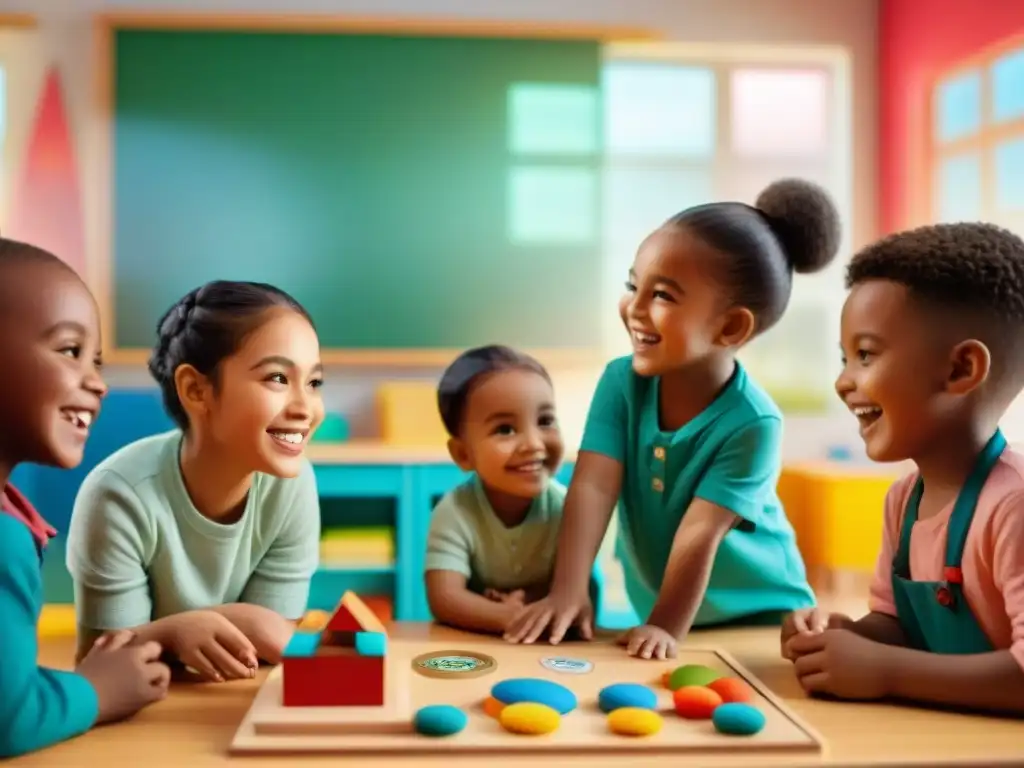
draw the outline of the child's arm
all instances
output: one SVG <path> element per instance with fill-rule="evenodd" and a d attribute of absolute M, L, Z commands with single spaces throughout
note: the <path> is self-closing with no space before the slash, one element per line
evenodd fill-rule
<path fill-rule="evenodd" d="M 440 623 L 457 628 L 480 633 L 499 634 L 505 630 L 509 623 L 522 609 L 522 604 L 511 602 L 499 602 L 491 600 L 468 589 L 466 576 L 459 571 L 431 569 L 426 572 L 425 580 L 428 603 L 434 618 Z"/>
<path fill-rule="evenodd" d="M 657 601 L 647 623 L 663 629 L 678 640 L 688 632 L 705 594 L 719 545 L 726 534 L 739 524 L 758 525 L 766 492 L 772 490 L 777 480 L 782 434 L 780 419 L 773 417 L 763 417 L 732 434 L 723 445 L 695 491 L 695 497 L 683 515 L 675 537 Z"/>
<path fill-rule="evenodd" d="M 619 359 L 608 365 L 598 383 L 588 411 L 585 429 L 565 500 L 559 534 L 555 567 L 549 596 L 524 609 L 505 633 L 505 639 L 514 643 L 534 643 L 546 629 L 550 629 L 549 640 L 557 645 L 580 615 L 580 606 L 586 604 L 593 565 L 605 535 L 621 491 L 628 429 L 628 412 L 625 392 L 632 374 L 630 359 Z M 589 637 L 591 627 L 580 621 L 584 638 Z"/>
<path fill-rule="evenodd" d="M 990 529 L 981 532 L 991 547 L 990 568 L 995 586 L 999 591 L 1012 628 L 1011 648 L 976 654 L 939 654 L 849 637 L 830 631 L 817 636 L 804 636 L 791 641 L 801 657 L 795 661 L 798 676 L 807 690 L 847 698 L 871 698 L 885 696 L 931 704 L 1010 714 L 1024 715 L 1024 494 L 1009 499 L 993 516 Z M 876 687 L 864 693 L 864 681 L 875 681 Z"/>
<path fill-rule="evenodd" d="M 664 630 L 674 638 L 681 638 L 689 631 L 707 588 L 719 545 L 726 534 L 738 521 L 736 515 L 729 510 L 701 499 L 695 499 L 688 508 L 676 532 L 658 598 L 646 623 Z"/>
<path fill-rule="evenodd" d="M 522 607 L 512 603 L 496 602 L 474 592 L 467 587 L 472 573 L 471 559 L 474 546 L 471 530 L 454 495 L 448 494 L 438 503 L 432 513 L 425 557 L 425 583 L 428 605 L 437 622 L 470 631 L 499 634 Z"/>
<path fill-rule="evenodd" d="M 85 732 L 93 726 L 98 716 L 98 703 L 95 690 L 85 678 L 75 673 L 39 667 L 37 662 L 38 642 L 36 619 L 42 592 L 39 562 L 31 535 L 21 522 L 6 514 L 0 514 L 0 623 L 0 721 L 0 758 L 12 757 L 41 749 Z"/>

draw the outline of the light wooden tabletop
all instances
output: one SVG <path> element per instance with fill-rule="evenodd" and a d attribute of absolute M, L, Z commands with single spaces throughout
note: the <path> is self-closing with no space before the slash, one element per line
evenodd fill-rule
<path fill-rule="evenodd" d="M 823 755 L 806 758 L 790 755 L 757 759 L 742 751 L 709 760 L 708 755 L 659 757 L 645 752 L 643 762 L 670 759 L 673 766 L 695 765 L 794 766 L 810 765 L 869 766 L 1024 765 L 1024 722 L 892 706 L 827 702 L 807 699 L 795 681 L 790 664 L 779 657 L 777 629 L 736 629 L 693 633 L 688 643 L 701 647 L 717 646 L 727 651 L 789 705 L 796 715 L 819 732 L 825 743 Z M 145 768 L 203 768 L 229 765 L 258 768 L 295 768 L 356 764 L 370 768 L 433 768 L 459 762 L 467 766 L 481 764 L 479 756 L 461 756 L 447 748 L 430 757 L 228 757 L 227 748 L 266 673 L 256 680 L 217 685 L 175 687 L 168 699 L 124 723 L 98 728 L 79 738 L 29 756 L 7 762 L 18 768 L 91 768 L 125 760 L 127 765 Z M 419 624 L 395 624 L 391 636 L 411 641 L 451 641 L 454 648 L 465 635 L 434 626 Z M 70 638 L 42 642 L 41 664 L 68 669 L 74 648 Z M 544 762 L 557 765 L 622 766 L 624 755 L 590 754 L 578 756 L 562 755 Z M 488 767 L 525 766 L 539 761 L 536 752 L 486 757 Z M 503 655 L 515 648 L 502 644 Z"/>

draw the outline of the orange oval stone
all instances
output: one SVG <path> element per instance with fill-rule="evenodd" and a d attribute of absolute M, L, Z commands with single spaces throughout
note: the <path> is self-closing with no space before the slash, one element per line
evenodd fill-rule
<path fill-rule="evenodd" d="M 723 703 L 748 703 L 754 699 L 754 691 L 744 680 L 733 677 L 731 678 L 727 677 L 718 679 L 708 684 L 706 687 L 718 694 L 721 698 Z"/>
<path fill-rule="evenodd" d="M 689 719 L 710 719 L 715 708 L 723 703 L 722 697 L 716 692 L 705 686 L 684 686 L 673 692 L 673 700 L 675 711 L 682 717 Z"/>

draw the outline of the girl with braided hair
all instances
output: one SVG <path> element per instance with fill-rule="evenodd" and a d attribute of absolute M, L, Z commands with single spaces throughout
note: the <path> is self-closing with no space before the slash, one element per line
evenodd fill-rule
<path fill-rule="evenodd" d="M 260 660 L 276 664 L 306 606 L 310 581 L 319 559 L 320 514 L 314 474 L 303 450 L 323 417 L 320 345 L 312 320 L 297 301 L 274 286 L 251 282 L 215 281 L 189 292 L 161 318 L 149 366 L 176 429 L 134 442 L 107 458 L 88 475 L 77 496 L 68 536 L 67 563 L 74 580 L 80 653 L 105 632 L 131 628 L 139 638 L 158 640 L 173 660 L 210 682 L 251 677 Z"/>

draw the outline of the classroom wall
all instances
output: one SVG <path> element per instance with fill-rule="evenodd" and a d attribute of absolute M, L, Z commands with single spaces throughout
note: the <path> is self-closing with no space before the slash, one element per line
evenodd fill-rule
<path fill-rule="evenodd" d="M 987 47 L 1024 31 L 1024 3 L 999 0 L 965 3 L 955 0 L 929 0 L 926 13 L 922 13 L 923 3 L 913 0 L 881 0 L 878 14 L 879 108 L 878 163 L 878 220 L 880 231 L 886 233 L 924 222 L 924 213 L 916 208 L 920 196 L 913 190 L 922 177 L 920 145 L 928 134 L 928 104 L 932 84 L 941 72 Z"/>
<path fill-rule="evenodd" d="M 921 12 L 922 4 L 913 0 L 881 0 L 879 7 L 878 49 L 879 61 L 878 205 L 877 216 L 880 232 L 886 233 L 931 222 L 930 212 L 925 209 L 929 196 L 920 192 L 927 187 L 925 143 L 930 132 L 929 102 L 935 82 L 947 70 L 995 45 L 1024 33 L 1024 3 L 989 0 L 967 4 L 953 0 L 929 0 L 927 14 Z M 1010 440 L 1018 443 L 1024 439 L 1024 396 L 1020 396 L 1009 408 L 1001 425 Z"/>
<path fill-rule="evenodd" d="M 272 12 L 495 19 L 613 24 L 648 27 L 668 39 L 705 43 L 746 43 L 792 45 L 840 45 L 850 52 L 853 64 L 853 221 L 849 223 L 854 249 L 872 239 L 876 232 L 876 42 L 877 2 L 873 0 L 831 0 L 825 4 L 808 0 L 637 0 L 627 3 L 611 0 L 500 0 L 482 3 L 471 0 L 211 0 L 74 0 L 0 0 L 0 12 L 29 12 L 40 20 L 34 57 L 57 63 L 64 87 L 64 95 L 81 167 L 87 232 L 86 252 L 95 251 L 100 202 L 88 193 L 101 157 L 97 147 L 97 117 L 93 102 L 96 57 L 93 48 L 91 16 L 106 11 L 144 11 L 262 13 Z M 354 435 L 372 435 L 376 428 L 373 406 L 374 388 L 382 379 L 413 376 L 437 377 L 437 370 L 329 370 L 325 396 L 329 408 L 351 415 Z M 853 418 L 840 416 L 789 419 L 786 452 L 789 457 L 818 456 L 830 445 L 842 443 L 859 450 Z M 555 371 L 562 420 L 571 443 L 578 437 L 591 391 L 599 370 Z M 111 366 L 107 374 L 113 386 L 147 386 L 151 383 L 142 369 Z M 28 119 L 20 105 L 11 120 Z"/>

